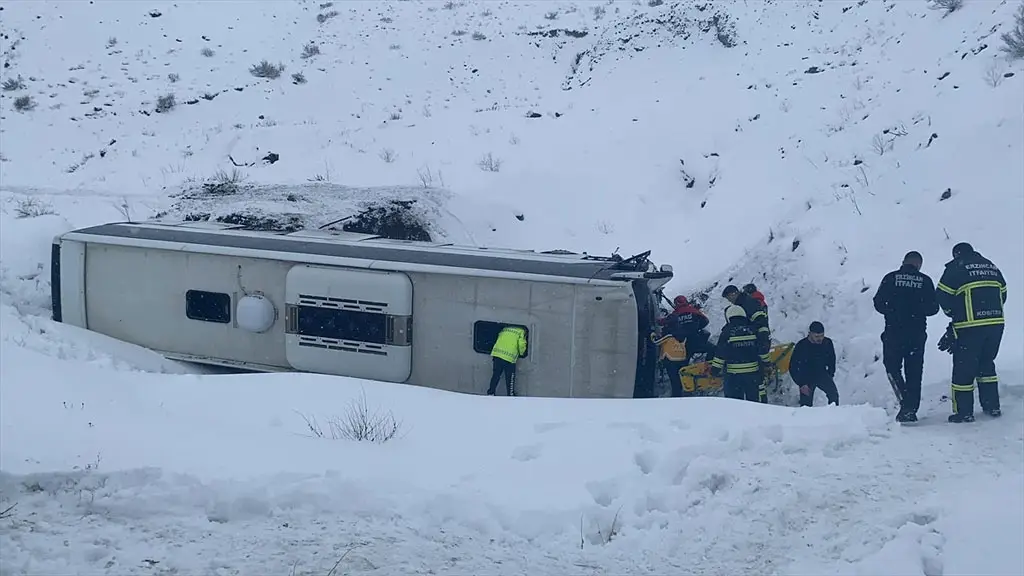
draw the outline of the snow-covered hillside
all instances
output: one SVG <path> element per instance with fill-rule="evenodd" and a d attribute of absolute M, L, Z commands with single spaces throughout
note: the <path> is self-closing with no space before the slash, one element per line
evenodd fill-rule
<path fill-rule="evenodd" d="M 1024 284 L 1024 60 L 1007 60 L 1000 36 L 1014 27 L 1015 2 L 971 0 L 949 13 L 922 1 L 651 2 L 429 2 L 425 1 L 95 2 L 0 2 L 0 335 L 0 512 L 18 503 L 0 523 L 0 573 L 326 573 L 344 556 L 334 573 L 556 573 L 1021 574 L 1024 502 L 986 498 L 987 494 L 1019 498 L 1024 481 L 1024 344 L 1019 286 Z M 133 347 L 49 321 L 49 244 L 53 235 L 84 225 L 158 215 L 280 217 L 307 225 L 320 225 L 389 199 L 416 200 L 415 215 L 431 235 L 476 245 L 631 254 L 645 250 L 677 271 L 668 293 L 707 294 L 714 329 L 720 325 L 722 286 L 754 281 L 768 297 L 775 337 L 790 341 L 820 319 L 838 350 L 842 407 L 801 410 L 709 399 L 577 402 L 479 398 L 327 377 L 202 375 Z M 879 279 L 910 249 L 924 253 L 924 271 L 937 279 L 954 243 L 966 240 L 1001 267 L 1010 288 L 1000 368 L 1004 418 L 959 428 L 945 425 L 950 358 L 933 347 L 946 322 L 933 319 L 926 358 L 923 415 L 943 425 L 892 428 L 891 393 L 879 360 L 881 321 L 869 302 Z M 310 437 L 304 416 L 337 417 L 360 393 L 404 422 L 402 436 L 382 445 Z"/>

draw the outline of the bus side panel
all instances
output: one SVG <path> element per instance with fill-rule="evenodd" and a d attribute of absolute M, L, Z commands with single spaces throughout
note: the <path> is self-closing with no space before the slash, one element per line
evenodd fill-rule
<path fill-rule="evenodd" d="M 591 398 L 633 398 L 637 359 L 637 309 L 632 288 L 627 282 L 619 286 L 612 287 L 584 285 L 578 286 L 575 331 L 574 397 Z"/>
<path fill-rule="evenodd" d="M 408 383 L 416 385 L 466 393 L 482 394 L 486 392 L 492 369 L 490 342 L 482 342 L 481 334 L 497 325 L 522 325 L 528 329 L 528 355 L 517 363 L 517 393 L 526 396 L 567 397 L 569 389 L 571 338 L 570 323 L 573 293 L 571 285 L 492 278 L 418 273 L 409 273 L 414 285 L 413 326 L 413 369 Z M 498 395 L 504 394 L 505 385 L 503 380 L 498 387 Z"/>
<path fill-rule="evenodd" d="M 268 260 L 111 245 L 89 244 L 87 257 L 88 316 L 90 329 L 115 338 L 161 352 L 286 368 L 284 312 L 286 275 L 294 263 Z M 262 292 L 274 305 L 278 313 L 274 325 L 264 333 L 254 333 L 238 328 L 235 316 L 238 302 L 245 292 Z M 230 317 L 225 321 L 196 318 L 195 313 L 204 314 L 204 302 L 212 302 L 217 299 L 230 300 Z M 189 318 L 188 301 L 193 298 L 193 317 Z"/>
<path fill-rule="evenodd" d="M 54 320 L 82 328 L 88 328 L 86 280 L 87 247 L 85 243 L 74 241 L 61 241 L 59 245 L 55 245 L 53 256 L 58 259 L 56 270 L 51 269 L 51 288 L 54 292 Z"/>

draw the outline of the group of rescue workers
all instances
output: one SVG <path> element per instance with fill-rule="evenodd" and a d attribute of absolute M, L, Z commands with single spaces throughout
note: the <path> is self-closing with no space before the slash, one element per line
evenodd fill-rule
<path fill-rule="evenodd" d="M 886 320 L 882 336 L 884 368 L 901 407 L 895 419 L 900 422 L 916 422 L 920 404 L 927 317 L 937 314 L 940 308 L 951 320 L 938 348 L 953 355 L 952 388 L 953 413 L 947 420 L 958 423 L 973 421 L 975 381 L 982 410 L 993 418 L 1001 415 L 995 364 L 1004 325 L 1003 306 L 1006 296 L 1006 283 L 999 269 L 965 242 L 955 246 L 937 287 L 921 270 L 923 259 L 917 251 L 906 253 L 901 268 L 885 275 L 873 299 L 874 307 Z M 672 311 L 658 322 L 661 331 L 650 336 L 660 349 L 660 359 L 668 375 L 673 398 L 695 394 L 684 389 L 680 371 L 701 355 L 710 361 L 710 375 L 721 378 L 724 397 L 767 403 L 767 382 L 773 377 L 776 369 L 772 359 L 768 308 L 763 295 L 754 284 L 746 284 L 742 290 L 731 284 L 721 294 L 729 302 L 725 309 L 725 324 L 715 345 L 710 342 L 709 319 L 683 295 L 674 297 Z M 839 394 L 835 383 L 836 355 L 832 340 L 826 337 L 822 322 L 811 322 L 807 336 L 795 344 L 789 362 L 789 373 L 799 389 L 801 406 L 813 406 L 814 391 L 821 388 L 830 404 L 839 404 Z"/>
<path fill-rule="evenodd" d="M 885 319 L 882 362 L 900 406 L 896 419 L 900 422 L 916 422 L 920 405 L 927 318 L 941 311 L 951 320 L 937 347 L 953 355 L 952 394 L 953 413 L 947 421 L 957 423 L 974 421 L 974 391 L 976 382 L 982 411 L 995 418 L 1001 415 L 995 362 L 1004 329 L 1003 308 L 1008 291 L 1000 269 L 964 242 L 956 244 L 937 286 L 921 270 L 923 260 L 920 252 L 907 252 L 899 269 L 885 274 L 873 298 L 874 307 Z M 776 374 L 772 359 L 768 307 L 763 295 L 752 282 L 741 289 L 729 284 L 721 294 L 729 302 L 725 309 L 725 324 L 716 343 L 710 343 L 709 318 L 682 294 L 672 300 L 673 311 L 658 320 L 659 330 L 649 336 L 660 349 L 660 361 L 667 373 L 673 398 L 695 394 L 682 386 L 681 370 L 703 355 L 702 362 L 710 358 L 710 376 L 722 378 L 722 392 L 728 398 L 767 403 L 767 381 Z M 794 344 L 788 370 L 799 390 L 801 406 L 813 406 L 814 392 L 821 388 L 830 404 L 839 405 L 839 394 L 835 383 L 836 355 L 832 340 L 826 337 L 822 322 L 812 321 L 806 337 Z M 487 394 L 493 396 L 503 375 L 509 397 L 515 395 L 516 362 L 527 352 L 527 338 L 524 328 L 509 325 L 501 330 L 491 352 L 493 367 Z"/>

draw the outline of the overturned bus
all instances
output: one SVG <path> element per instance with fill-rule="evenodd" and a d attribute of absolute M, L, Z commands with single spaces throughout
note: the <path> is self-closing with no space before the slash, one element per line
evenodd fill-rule
<path fill-rule="evenodd" d="M 385 238 L 369 234 L 315 230 L 273 232 L 214 222 L 153 222 L 113 223 L 71 231 L 53 239 L 51 276 L 53 319 L 157 351 L 172 359 L 258 371 L 302 371 L 402 383 L 468 393 L 485 393 L 491 369 L 490 350 L 502 326 L 515 325 L 526 329 L 529 345 L 517 373 L 517 394 L 525 396 L 594 398 L 651 397 L 659 355 L 649 337 L 657 314 L 656 292 L 673 277 L 670 266 L 655 267 L 647 252 L 628 258 L 483 248 Z"/>

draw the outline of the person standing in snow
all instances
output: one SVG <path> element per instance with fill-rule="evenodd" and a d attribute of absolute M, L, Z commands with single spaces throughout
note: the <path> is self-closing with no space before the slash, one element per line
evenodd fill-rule
<path fill-rule="evenodd" d="M 767 353 L 770 346 L 770 333 L 768 325 L 768 319 L 766 311 L 762 307 L 760 303 L 747 293 L 740 291 L 735 285 L 728 285 L 723 291 L 722 296 L 729 301 L 731 305 L 739 306 L 745 313 L 748 320 L 756 332 L 763 348 L 763 353 Z"/>
<path fill-rule="evenodd" d="M 656 333 L 651 332 L 651 339 L 659 348 L 659 359 L 668 374 L 671 392 L 671 397 L 683 397 L 683 391 L 680 370 L 687 365 L 687 348 L 684 340 L 679 340 L 675 334 L 669 332 L 661 336 Z"/>
<path fill-rule="evenodd" d="M 492 374 L 487 394 L 492 396 L 496 394 L 496 390 L 500 377 L 504 375 L 506 384 L 507 396 L 515 396 L 516 364 L 519 358 L 526 354 L 527 348 L 527 339 L 525 329 L 518 326 L 505 326 L 499 333 L 491 352 L 492 360 Z"/>
<path fill-rule="evenodd" d="M 674 311 L 658 322 L 665 327 L 665 333 L 670 333 L 679 341 L 685 343 L 687 354 L 686 360 L 688 364 L 694 354 L 703 353 L 710 355 L 712 351 L 709 341 L 710 334 L 706 329 L 709 323 L 708 318 L 697 308 L 688 302 L 685 296 L 679 295 L 673 299 Z"/>
<path fill-rule="evenodd" d="M 755 328 L 750 322 L 744 309 L 737 305 L 729 305 L 725 312 L 727 323 L 723 329 L 716 346 L 715 356 L 711 363 L 711 374 L 716 377 L 723 376 L 723 392 L 725 397 L 763 403 L 762 397 L 766 397 L 763 375 L 764 368 L 770 361 L 767 353 L 761 350 L 760 339 Z"/>
<path fill-rule="evenodd" d="M 829 404 L 839 405 L 838 391 L 834 380 L 836 367 L 836 355 L 832 340 L 825 336 L 823 324 L 816 320 L 809 325 L 809 334 L 795 345 L 790 362 L 790 373 L 800 392 L 800 406 L 813 406 L 814 391 L 819 388 L 826 394 Z"/>
<path fill-rule="evenodd" d="M 921 254 L 913 250 L 906 254 L 899 269 L 886 274 L 881 281 L 873 299 L 874 309 L 885 317 L 885 328 L 881 336 L 883 347 L 883 362 L 887 375 L 900 403 L 900 409 L 895 419 L 899 422 L 916 422 L 920 404 L 925 343 L 927 338 L 927 317 L 935 315 L 940 311 L 932 278 L 920 271 L 923 261 Z"/>
<path fill-rule="evenodd" d="M 977 381 L 978 396 L 983 412 L 995 418 L 1001 415 L 995 360 L 998 353 L 1005 322 L 1003 309 L 1007 294 L 1007 287 L 1001 271 L 989 260 L 974 250 L 970 243 L 960 242 L 952 248 L 953 259 L 947 263 L 936 289 L 936 297 L 943 312 L 952 320 L 955 340 L 953 347 L 953 367 L 951 380 L 953 413 L 947 418 L 950 423 L 974 422 L 974 388 Z"/>

